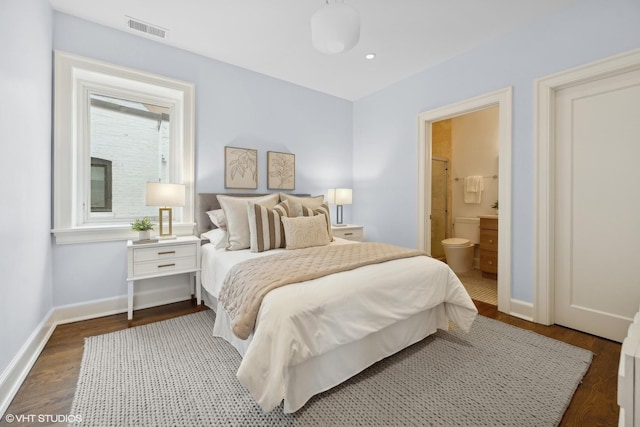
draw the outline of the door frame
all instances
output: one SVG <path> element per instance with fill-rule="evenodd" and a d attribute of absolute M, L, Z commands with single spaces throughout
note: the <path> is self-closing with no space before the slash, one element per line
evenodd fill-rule
<path fill-rule="evenodd" d="M 631 71 L 640 70 L 640 49 L 635 49 L 627 52 L 541 78 L 535 81 L 535 165 L 534 236 L 535 242 L 534 259 L 534 321 L 547 325 L 554 324 L 555 259 L 553 234 L 555 211 L 554 201 L 555 177 L 555 112 L 556 94 L 558 90 L 613 76 Z"/>
<path fill-rule="evenodd" d="M 511 313 L 511 193 L 512 171 L 512 87 L 506 88 L 418 114 L 418 222 L 417 226 L 418 242 L 418 248 L 430 254 L 431 226 L 428 212 L 431 212 L 431 170 L 432 148 L 432 123 L 496 106 L 499 106 L 499 188 L 498 195 L 500 202 L 498 269 L 498 311 Z"/>

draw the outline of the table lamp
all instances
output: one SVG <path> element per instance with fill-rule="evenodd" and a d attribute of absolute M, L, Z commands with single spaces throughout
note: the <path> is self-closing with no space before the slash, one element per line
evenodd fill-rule
<path fill-rule="evenodd" d="M 336 226 L 346 226 L 346 224 L 343 224 L 343 205 L 348 204 L 352 204 L 352 189 L 342 188 L 337 188 L 333 189 L 328 189 L 328 203 L 336 205 Z"/>
<path fill-rule="evenodd" d="M 185 184 L 180 184 L 162 183 L 148 182 L 146 188 L 146 206 L 159 206 L 159 238 L 174 238 L 172 231 L 172 207 L 183 207 L 185 204 Z"/>

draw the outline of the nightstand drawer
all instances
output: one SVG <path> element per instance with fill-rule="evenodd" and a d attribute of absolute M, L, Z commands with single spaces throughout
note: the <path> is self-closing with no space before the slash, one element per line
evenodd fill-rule
<path fill-rule="evenodd" d="M 195 256 L 189 256 L 191 257 L 175 258 L 143 262 L 136 262 L 133 266 L 133 270 L 134 278 L 142 276 L 158 274 L 169 274 L 173 272 L 186 271 L 195 269 L 197 266 L 197 261 Z"/>
<path fill-rule="evenodd" d="M 134 263 L 158 260 L 166 260 L 174 258 L 189 257 L 194 258 L 198 249 L 195 244 L 185 244 L 181 245 L 173 245 L 164 247 L 142 248 L 134 248 L 133 259 Z"/>
<path fill-rule="evenodd" d="M 360 241 L 364 240 L 364 233 L 363 228 L 357 228 L 341 229 L 335 226 L 332 230 L 334 237 L 342 238 L 349 240 Z"/>

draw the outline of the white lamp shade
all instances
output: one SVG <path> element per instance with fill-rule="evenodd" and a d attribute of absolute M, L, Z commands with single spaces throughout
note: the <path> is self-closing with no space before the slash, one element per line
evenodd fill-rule
<path fill-rule="evenodd" d="M 148 181 L 146 189 L 146 206 L 181 207 L 185 205 L 185 185 L 183 184 L 157 183 Z"/>
<path fill-rule="evenodd" d="M 338 205 L 352 204 L 352 189 L 340 188 L 333 189 L 328 189 L 328 203 Z"/>
<path fill-rule="evenodd" d="M 323 53 L 328 54 L 334 54 L 349 50 L 358 43 L 360 34 L 360 18 L 358 13 L 353 7 L 340 3 L 329 3 L 314 13 L 311 19 L 311 25 L 312 41 L 314 48 Z"/>

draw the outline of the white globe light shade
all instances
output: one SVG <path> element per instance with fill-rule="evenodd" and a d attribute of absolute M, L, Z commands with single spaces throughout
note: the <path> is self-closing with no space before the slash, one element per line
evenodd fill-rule
<path fill-rule="evenodd" d="M 360 29 L 360 18 L 358 13 L 353 7 L 340 3 L 330 3 L 315 12 L 311 19 L 311 25 L 312 41 L 314 48 L 323 53 L 328 54 L 334 54 L 349 50 L 355 46 L 359 41 Z"/>

